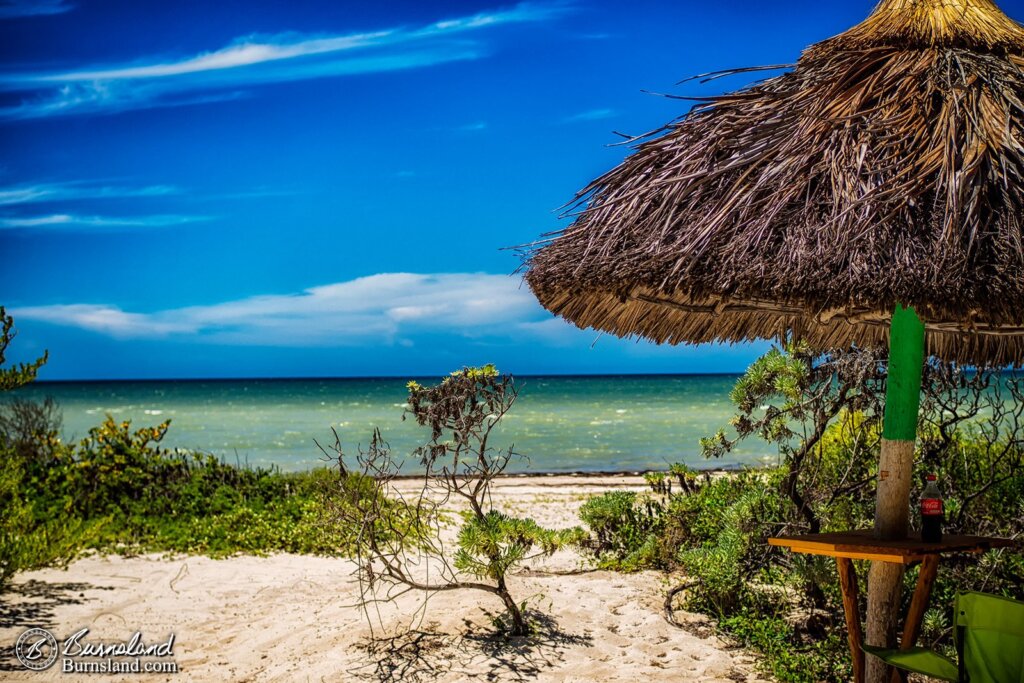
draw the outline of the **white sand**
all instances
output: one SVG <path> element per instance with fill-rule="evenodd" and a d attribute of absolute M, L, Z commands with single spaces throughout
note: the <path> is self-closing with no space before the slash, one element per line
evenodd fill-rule
<path fill-rule="evenodd" d="M 90 557 L 74 562 L 67 570 L 51 569 L 20 574 L 12 592 L 0 599 L 0 680 L 345 681 L 679 681 L 756 681 L 752 656 L 716 637 L 710 624 L 700 616 L 683 615 L 687 630 L 675 629 L 662 618 L 661 608 L 668 579 L 655 571 L 629 575 L 587 570 L 577 554 L 565 552 L 536 563 L 510 580 L 510 589 L 518 599 L 528 599 L 550 617 L 533 638 L 505 640 L 491 636 L 490 616 L 501 612 L 501 601 L 483 592 L 463 591 L 435 594 L 424 607 L 421 595 L 409 594 L 375 613 L 373 631 L 384 640 L 372 641 L 370 621 L 355 605 L 358 589 L 351 561 L 286 554 L 213 560 L 203 557 Z M 28 626 L 43 626 L 62 639 L 87 626 L 91 640 L 122 640 L 139 630 L 148 642 L 163 642 L 172 631 L 176 636 L 174 655 L 181 672 L 174 675 L 60 675 L 58 665 L 44 673 L 26 672 L 11 655 L 14 641 Z M 495 489 L 495 504 L 508 512 L 531 515 L 539 522 L 556 528 L 577 525 L 576 511 L 584 498 L 612 487 L 644 488 L 641 479 L 558 477 L 504 478 Z"/>

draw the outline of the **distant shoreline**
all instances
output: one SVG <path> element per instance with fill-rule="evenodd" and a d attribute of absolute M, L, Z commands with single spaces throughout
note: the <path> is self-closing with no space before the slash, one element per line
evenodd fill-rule
<path fill-rule="evenodd" d="M 551 478 L 563 477 L 580 479 L 621 478 L 630 478 L 641 477 L 649 473 L 667 473 L 669 468 L 664 469 L 628 470 L 560 471 L 534 472 L 508 472 L 496 475 L 494 479 L 518 479 Z M 748 469 L 758 470 L 768 468 L 768 465 L 737 465 L 733 466 L 720 466 L 709 468 L 690 468 L 698 474 L 710 474 L 708 475 L 735 473 Z M 401 481 L 413 480 L 423 478 L 423 474 L 396 475 L 392 480 Z"/>

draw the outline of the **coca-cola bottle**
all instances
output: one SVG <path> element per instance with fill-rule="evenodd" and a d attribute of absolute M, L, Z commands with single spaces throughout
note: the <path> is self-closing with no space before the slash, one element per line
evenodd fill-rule
<path fill-rule="evenodd" d="M 927 484 L 921 495 L 920 503 L 921 515 L 921 535 L 922 541 L 930 543 L 939 543 L 942 539 L 942 525 L 944 521 L 944 504 L 939 490 L 936 483 L 936 475 L 930 473 L 926 478 Z"/>

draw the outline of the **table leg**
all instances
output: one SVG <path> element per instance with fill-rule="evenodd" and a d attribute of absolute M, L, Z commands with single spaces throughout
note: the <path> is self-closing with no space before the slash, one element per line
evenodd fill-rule
<path fill-rule="evenodd" d="M 900 649 L 909 649 L 915 645 L 920 633 L 923 616 L 928 606 L 939 563 L 939 555 L 926 555 L 921 564 L 915 590 L 905 619 L 903 633 L 900 643 Z M 890 683 L 899 683 L 906 680 L 906 673 L 894 669 Z"/>
<path fill-rule="evenodd" d="M 865 665 L 862 647 L 863 635 L 859 607 L 859 591 L 857 577 L 853 563 L 851 559 L 838 556 L 836 559 L 842 594 L 849 644 L 853 665 L 854 683 L 863 683 Z"/>

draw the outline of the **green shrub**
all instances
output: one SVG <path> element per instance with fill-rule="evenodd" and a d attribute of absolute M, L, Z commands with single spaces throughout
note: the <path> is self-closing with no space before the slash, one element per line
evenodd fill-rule
<path fill-rule="evenodd" d="M 658 539 L 664 524 L 663 505 L 649 496 L 638 496 L 635 492 L 623 491 L 613 491 L 588 499 L 581 507 L 579 515 L 593 535 L 592 548 L 601 567 L 626 571 L 635 571 L 664 565 L 664 558 L 660 557 Z"/>
<path fill-rule="evenodd" d="M 778 510 L 778 495 L 755 476 L 743 475 L 733 478 L 721 478 L 704 488 L 697 495 L 684 498 L 686 502 L 670 510 L 675 526 L 682 529 L 687 512 L 695 512 L 689 542 L 682 545 L 677 554 L 678 564 L 691 575 L 700 578 L 700 583 L 692 592 L 691 606 L 720 617 L 725 616 L 744 601 L 750 588 L 751 572 L 760 569 L 752 560 L 757 554 L 751 551 L 766 542 L 764 520 Z"/>
<path fill-rule="evenodd" d="M 541 527 L 533 519 L 512 517 L 497 510 L 490 510 L 480 517 L 470 512 L 463 514 L 464 523 L 458 531 L 457 542 L 458 547 L 453 558 L 453 567 L 477 577 L 497 581 L 503 580 L 509 570 L 527 558 L 528 553 L 535 549 L 542 554 L 549 554 L 578 541 L 577 529 L 554 530 Z"/>
<path fill-rule="evenodd" d="M 788 611 L 783 600 L 754 602 L 749 601 L 720 621 L 720 627 L 732 636 L 763 654 L 762 666 L 775 680 L 786 683 L 815 683 L 821 681 L 849 681 L 851 674 L 844 657 L 848 651 L 845 633 L 835 630 L 820 637 L 809 639 L 801 635 L 791 622 L 782 616 Z"/>
<path fill-rule="evenodd" d="M 167 450 L 158 445 L 169 428 L 169 423 L 134 430 L 129 422 L 117 422 L 108 417 L 79 443 L 50 449 L 51 458 L 5 459 L 0 483 L 0 497 L 13 489 L 21 503 L 17 518 L 10 513 L 3 526 L 3 548 L 13 548 L 13 529 L 28 528 L 16 536 L 21 557 L 19 568 L 40 566 L 61 558 L 68 559 L 84 548 L 125 553 L 160 551 L 200 553 L 216 556 L 238 553 L 294 552 L 333 555 L 347 554 L 352 548 L 352 532 L 333 522 L 325 512 L 325 493 L 338 482 L 339 473 L 323 468 L 301 473 L 282 473 L 273 468 L 250 468 L 226 464 L 211 455 Z"/>
<path fill-rule="evenodd" d="M 4 429 L 0 434 L 0 591 L 4 588 L 12 576 L 19 571 L 69 557 L 68 545 L 74 545 L 71 540 L 79 530 L 79 525 L 74 523 L 66 526 L 56 522 L 38 521 L 33 513 L 31 496 L 26 493 L 27 461 L 24 433 L 14 434 L 12 429 Z M 0 393 L 7 392 L 34 381 L 39 369 L 48 361 L 45 354 L 34 362 L 8 367 L 0 367 Z M 4 365 L 8 346 L 14 337 L 13 320 L 0 306 L 0 366 Z M 20 427 L 22 421 L 13 421 Z"/>

